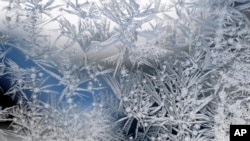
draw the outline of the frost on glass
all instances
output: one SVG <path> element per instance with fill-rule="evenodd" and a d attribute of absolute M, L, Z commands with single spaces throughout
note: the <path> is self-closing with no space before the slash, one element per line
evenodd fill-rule
<path fill-rule="evenodd" d="M 0 63 L 0 92 L 17 103 L 12 106 L 0 106 L 0 123 L 7 124 L 7 128 L 0 127 L 0 141 L 16 140 L 25 141 L 229 141 L 229 124 L 250 124 L 250 100 L 249 95 L 250 78 L 250 52 L 249 48 L 250 40 L 250 2 L 246 0 L 171 0 L 167 1 L 155 0 L 84 0 L 66 0 L 62 1 L 50 0 L 1 0 Z"/>

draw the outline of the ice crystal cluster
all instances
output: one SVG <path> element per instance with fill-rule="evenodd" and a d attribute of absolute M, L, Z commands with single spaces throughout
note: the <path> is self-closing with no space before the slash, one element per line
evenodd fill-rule
<path fill-rule="evenodd" d="M 0 141 L 12 140 L 25 141 L 229 141 L 229 124 L 250 124 L 250 9 L 250 1 L 244 0 L 145 0 L 64 0 L 60 1 L 52 0 L 1 0 L 1 17 L 2 15 L 0 38 L 0 70 L 1 84 L 9 85 L 8 90 L 0 89 L 7 95 L 16 101 L 16 105 L 9 107 L 0 107 L 0 122 L 9 122 L 9 128 L 0 130 Z"/>

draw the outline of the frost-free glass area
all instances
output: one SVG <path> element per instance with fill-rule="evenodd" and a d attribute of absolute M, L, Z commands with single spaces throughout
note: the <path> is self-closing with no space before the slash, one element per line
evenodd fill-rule
<path fill-rule="evenodd" d="M 60 1 L 50 0 L 1 0 L 0 43 L 0 141 L 7 141 L 13 140 L 22 141 L 164 141 L 229 141 L 229 124 L 249 124 L 250 116 L 249 88 L 250 82 L 250 53 L 249 49 L 250 35 L 249 31 L 250 9 L 250 2 L 245 0 L 146 0 L 82 0 L 64 0 Z"/>

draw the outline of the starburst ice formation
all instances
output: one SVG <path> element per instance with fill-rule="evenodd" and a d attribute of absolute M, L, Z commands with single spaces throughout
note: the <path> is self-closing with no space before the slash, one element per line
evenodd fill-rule
<path fill-rule="evenodd" d="M 159 0 L 107 0 L 89 1 L 67 0 L 59 2 L 52 0 L 16 0 L 8 1 L 2 0 L 3 19 L 1 24 L 0 39 L 0 90 L 17 102 L 14 106 L 0 108 L 0 122 L 9 124 L 7 129 L 0 129 L 0 141 L 12 140 L 29 141 L 168 141 L 228 141 L 230 124 L 249 124 L 250 120 L 249 76 L 250 60 L 249 46 L 250 42 L 249 30 L 250 22 L 250 2 L 243 0 L 173 0 L 166 2 Z"/>

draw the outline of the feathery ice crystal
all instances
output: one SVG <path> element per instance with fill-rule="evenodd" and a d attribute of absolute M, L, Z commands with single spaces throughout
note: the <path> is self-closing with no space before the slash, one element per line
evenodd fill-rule
<path fill-rule="evenodd" d="M 2 0 L 3 5 L 1 8 L 4 18 L 1 23 L 0 40 L 0 91 L 11 97 L 17 104 L 10 107 L 0 107 L 0 123 L 10 123 L 8 129 L 0 129 L 0 140 L 6 141 L 10 138 L 26 141 L 165 141 L 228 141 L 230 124 L 250 124 L 250 118 L 250 75 L 250 28 L 250 2 L 245 0 L 171 0 L 167 2 L 159 0 L 101 0 L 91 1 L 67 0 L 63 1 L 47 0 L 14 0 L 8 1 Z M 10 85 L 6 89 L 4 85 Z"/>

